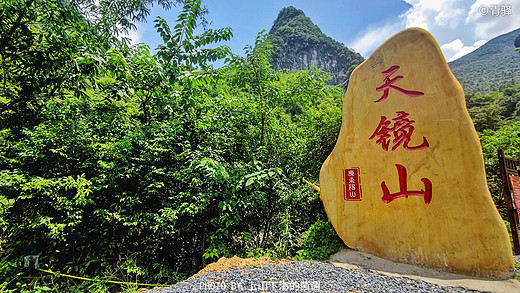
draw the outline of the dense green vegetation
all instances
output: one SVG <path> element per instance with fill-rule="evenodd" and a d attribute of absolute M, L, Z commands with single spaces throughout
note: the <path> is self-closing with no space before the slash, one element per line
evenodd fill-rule
<path fill-rule="evenodd" d="M 470 115 L 479 134 L 484 154 L 488 183 L 495 202 L 504 219 L 507 219 L 502 192 L 502 185 L 497 157 L 497 149 L 500 148 L 504 150 L 507 156 L 517 158 L 520 148 L 520 141 L 517 135 L 520 131 L 520 126 L 518 122 L 520 118 L 520 85 L 515 83 L 520 80 L 520 55 L 513 50 L 513 42 L 520 32 L 520 28 L 509 33 L 494 38 L 476 50 L 454 61 L 449 63 L 450 68 L 463 87 L 466 94 L 466 104 Z"/>
<path fill-rule="evenodd" d="M 301 183 L 303 177 L 316 182 L 320 166 L 333 147 L 341 121 L 341 91 L 324 85 L 329 75 L 317 69 L 290 73 L 274 72 L 268 61 L 272 48 L 264 34 L 259 34 L 256 43 L 245 48 L 245 57 L 235 56 L 224 46 L 208 49 L 209 45 L 231 38 L 231 29 L 207 29 L 196 35 L 196 27 L 204 21 L 204 9 L 199 0 L 160 1 L 163 6 L 178 5 L 181 10 L 175 24 L 168 24 L 162 17 L 155 20 L 157 31 L 164 41 L 155 55 L 143 44 L 128 46 L 118 35 L 118 30 L 131 27 L 146 14 L 148 1 L 97 1 L 10 0 L 0 2 L 0 113 L 0 229 L 0 291 L 111 291 L 131 290 L 134 286 L 60 278 L 22 267 L 24 255 L 39 255 L 39 267 L 74 275 L 110 280 L 170 284 L 188 276 L 221 256 L 247 256 L 308 257 L 317 237 L 326 234 L 330 243 L 338 244 L 316 192 Z M 208 63 L 226 57 L 226 67 L 213 71 Z"/>
<path fill-rule="evenodd" d="M 514 79 L 510 83 L 501 87 L 500 91 L 496 91 L 483 95 L 474 94 L 466 95 L 466 104 L 471 117 L 479 134 L 484 155 L 488 184 L 494 200 L 504 219 L 507 219 L 507 216 L 503 199 L 502 188 L 502 181 L 498 162 L 497 151 L 499 148 L 505 150 L 506 156 L 517 158 L 520 151 L 520 116 L 520 84 L 515 84 Z"/>
<path fill-rule="evenodd" d="M 243 57 L 233 54 L 227 47 L 214 44 L 232 38 L 231 28 L 195 30 L 204 24 L 206 11 L 199 0 L 140 0 L 110 1 L 0 0 L 0 292 L 72 292 L 133 291 L 136 285 L 107 284 L 105 280 L 171 284 L 184 278 L 222 256 L 262 256 L 325 259 L 338 248 L 340 242 L 327 219 L 317 193 L 301 183 L 303 177 L 317 183 L 320 166 L 333 148 L 341 123 L 342 90 L 325 84 L 330 75 L 316 68 L 304 71 L 284 72 L 274 70 L 269 62 L 274 49 L 267 34 L 259 33 L 255 43 L 245 47 Z M 505 147 L 511 156 L 518 151 L 518 115 L 520 86 L 513 84 L 487 96 L 469 95 L 468 105 L 481 135 L 493 194 L 500 203 L 500 182 L 496 180 L 496 147 Z M 176 6 L 181 10 L 174 25 L 159 17 L 154 25 L 163 41 L 155 55 L 145 44 L 130 46 L 120 34 L 146 17 L 151 3 L 165 7 Z M 97 278 L 95 282 L 64 278 L 23 267 L 23 256 L 39 255 L 39 267 L 72 275 Z M 225 59 L 225 66 L 215 71 L 209 64 L 216 59 Z"/>
<path fill-rule="evenodd" d="M 520 117 L 520 84 L 516 84 L 512 80 L 510 84 L 502 87 L 501 91 L 491 93 L 486 95 L 466 95 L 467 106 L 476 128 L 479 133 L 480 138 L 485 160 L 487 178 L 490 189 L 496 204 L 504 219 L 507 219 L 503 198 L 502 189 L 502 183 L 497 155 L 498 148 L 505 150 L 506 156 L 517 158 L 520 151 Z"/>

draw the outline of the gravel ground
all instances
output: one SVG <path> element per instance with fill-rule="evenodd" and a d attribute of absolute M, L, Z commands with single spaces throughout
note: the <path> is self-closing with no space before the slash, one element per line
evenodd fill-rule
<path fill-rule="evenodd" d="M 158 288 L 146 292 L 149 293 L 194 292 L 386 292 L 479 292 L 455 287 L 444 287 L 422 281 L 405 278 L 396 278 L 380 274 L 364 269 L 348 269 L 336 267 L 329 263 L 301 261 L 280 265 L 270 265 L 254 268 L 229 269 L 222 272 L 211 272 L 191 278 L 170 287 Z"/>

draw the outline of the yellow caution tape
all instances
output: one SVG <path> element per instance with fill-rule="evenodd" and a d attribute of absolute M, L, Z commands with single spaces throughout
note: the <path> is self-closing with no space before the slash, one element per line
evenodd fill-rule
<path fill-rule="evenodd" d="M 89 281 L 96 281 L 108 283 L 119 284 L 135 285 L 140 286 L 146 286 L 163 287 L 167 287 L 172 285 L 158 284 L 154 284 L 136 283 L 130 282 L 110 281 L 102 280 L 98 279 L 94 279 L 76 276 L 65 274 L 63 274 L 51 271 L 52 270 L 36 269 L 38 270 L 47 273 L 51 274 L 56 275 L 59 277 L 63 276 L 64 277 L 72 278 L 77 279 Z"/>

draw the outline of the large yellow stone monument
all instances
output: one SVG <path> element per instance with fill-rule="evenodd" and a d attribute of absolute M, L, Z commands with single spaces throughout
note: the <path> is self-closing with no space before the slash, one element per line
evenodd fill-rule
<path fill-rule="evenodd" d="M 326 211 L 334 227 L 347 246 L 395 261 L 422 265 L 470 275 L 501 278 L 514 277 L 514 264 L 508 232 L 495 207 L 488 189 L 479 139 L 466 109 L 463 90 L 451 72 L 434 38 L 425 30 L 413 28 L 398 33 L 383 44 L 352 73 L 344 100 L 342 126 L 335 148 L 323 165 L 320 174 L 321 193 Z"/>

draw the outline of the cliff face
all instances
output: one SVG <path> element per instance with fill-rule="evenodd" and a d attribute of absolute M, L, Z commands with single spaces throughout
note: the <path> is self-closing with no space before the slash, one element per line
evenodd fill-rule
<path fill-rule="evenodd" d="M 282 9 L 272 27 L 269 33 L 271 41 L 273 45 L 273 53 L 271 57 L 270 62 L 275 70 L 280 70 L 284 69 L 293 70 L 307 70 L 314 66 L 330 73 L 331 77 L 329 84 L 346 88 L 350 74 L 354 68 L 364 60 L 362 56 L 354 52 L 340 43 L 325 35 L 302 11 L 292 7 Z"/>

